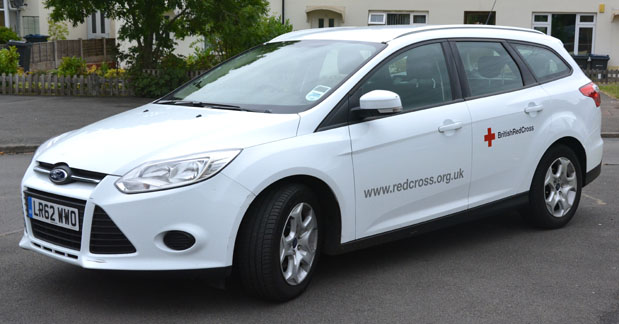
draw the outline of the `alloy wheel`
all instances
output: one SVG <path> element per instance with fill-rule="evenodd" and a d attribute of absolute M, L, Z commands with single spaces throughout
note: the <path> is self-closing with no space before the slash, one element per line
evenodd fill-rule
<path fill-rule="evenodd" d="M 302 202 L 294 206 L 287 218 L 282 233 L 280 243 L 280 266 L 283 276 L 287 283 L 294 286 L 302 283 L 310 271 L 316 255 L 317 243 L 317 224 L 316 215 L 312 207 L 308 203 Z"/>
<path fill-rule="evenodd" d="M 570 159 L 561 157 L 552 162 L 546 173 L 544 184 L 544 196 L 547 209 L 549 213 L 555 217 L 563 217 L 569 212 L 575 201 L 577 190 L 577 181 L 576 170 Z"/>

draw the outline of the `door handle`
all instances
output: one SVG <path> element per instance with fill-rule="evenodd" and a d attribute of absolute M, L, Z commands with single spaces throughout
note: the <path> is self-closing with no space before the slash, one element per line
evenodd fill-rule
<path fill-rule="evenodd" d="M 524 109 L 524 112 L 528 114 L 532 113 L 536 113 L 541 111 L 543 110 L 543 106 L 541 105 L 530 105 Z"/>
<path fill-rule="evenodd" d="M 438 129 L 439 132 L 443 133 L 449 131 L 456 130 L 462 128 L 463 124 L 462 122 L 454 122 L 454 123 L 446 125 L 440 126 Z"/>

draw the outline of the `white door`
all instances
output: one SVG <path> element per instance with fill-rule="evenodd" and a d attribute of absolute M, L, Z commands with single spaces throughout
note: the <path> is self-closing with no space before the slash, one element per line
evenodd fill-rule
<path fill-rule="evenodd" d="M 468 201 L 468 192 L 471 169 L 471 135 L 470 116 L 465 103 L 453 101 L 451 84 L 443 49 L 440 42 L 413 48 L 389 60 L 362 83 L 350 99 L 350 107 L 358 107 L 360 96 L 372 90 L 388 90 L 400 94 L 404 111 L 398 114 L 371 120 L 361 120 L 349 126 L 352 146 L 356 196 L 356 219 L 357 239 L 411 225 L 466 209 Z"/>
<path fill-rule="evenodd" d="M 109 38 L 110 32 L 110 24 L 109 19 L 104 16 L 102 12 L 98 11 L 89 16 L 87 20 L 88 34 L 88 39 L 99 38 Z"/>
<path fill-rule="evenodd" d="M 537 137 L 544 124 L 549 122 L 550 114 L 544 110 L 548 104 L 546 92 L 539 86 L 525 87 L 522 74 L 514 59 L 501 42 L 456 42 L 456 48 L 460 56 L 470 94 L 467 104 L 472 117 L 473 148 L 472 176 L 469 199 L 471 208 L 527 191 L 530 185 L 530 179 L 525 179 L 535 166 L 525 162 L 533 145 L 545 142 Z"/>

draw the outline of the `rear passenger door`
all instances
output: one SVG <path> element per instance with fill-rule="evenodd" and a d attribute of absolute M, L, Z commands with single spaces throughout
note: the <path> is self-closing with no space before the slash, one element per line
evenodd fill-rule
<path fill-rule="evenodd" d="M 457 61 L 466 101 L 472 120 L 472 177 L 469 198 L 470 208 L 525 192 L 529 189 L 531 179 L 527 179 L 530 168 L 535 166 L 527 165 L 524 161 L 530 149 L 539 139 L 539 130 L 546 124 L 551 123 L 550 114 L 544 111 L 547 101 L 545 91 L 538 85 L 530 72 L 513 49 L 504 41 L 467 40 L 450 42 Z"/>

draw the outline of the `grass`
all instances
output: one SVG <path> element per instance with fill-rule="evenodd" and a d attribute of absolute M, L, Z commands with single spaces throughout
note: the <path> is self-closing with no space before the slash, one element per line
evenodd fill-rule
<path fill-rule="evenodd" d="M 619 83 L 613 83 L 615 84 L 611 84 L 599 85 L 600 89 L 605 93 L 610 96 L 615 97 L 613 98 L 619 99 Z"/>

